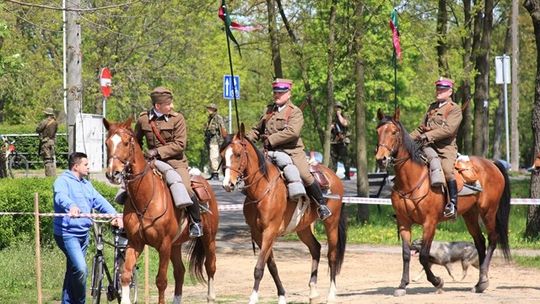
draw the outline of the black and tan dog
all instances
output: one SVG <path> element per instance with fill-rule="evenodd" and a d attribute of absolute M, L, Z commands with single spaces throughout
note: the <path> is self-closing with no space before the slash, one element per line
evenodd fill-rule
<path fill-rule="evenodd" d="M 478 253 L 473 243 L 460 241 L 456 242 L 441 242 L 433 241 L 430 250 L 429 258 L 431 266 L 434 264 L 444 266 L 451 278 L 455 281 L 455 279 L 451 272 L 451 268 L 450 264 L 456 262 L 461 262 L 463 273 L 461 280 L 465 278 L 467 274 L 467 268 L 471 265 L 478 269 L 479 268 Z M 413 241 L 410 248 L 416 254 L 418 254 L 421 248 L 422 242 L 421 238 Z M 413 281 L 416 282 L 420 279 L 424 271 L 423 267 L 421 271 Z"/>

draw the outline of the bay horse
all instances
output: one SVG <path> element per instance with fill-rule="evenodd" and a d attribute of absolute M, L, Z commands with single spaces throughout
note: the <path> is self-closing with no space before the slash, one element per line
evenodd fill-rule
<path fill-rule="evenodd" d="M 392 206 L 396 214 L 398 232 L 402 242 L 403 271 L 400 285 L 394 292 L 394 296 L 401 296 L 406 294 L 406 287 L 409 283 L 409 275 L 411 228 L 412 224 L 419 224 L 423 227 L 422 244 L 419 258 L 429 281 L 441 292 L 445 281 L 434 275 L 430 268 L 429 255 L 431 246 L 438 223 L 448 219 L 442 216 L 446 196 L 441 189 L 431 188 L 428 167 L 420 156 L 421 148 L 420 144 L 414 141 L 399 120 L 400 112 L 398 107 L 392 117 L 386 116 L 379 108 L 378 113 L 379 122 L 377 127 L 378 139 L 376 154 L 376 160 L 383 165 L 393 165 L 395 173 L 394 186 L 391 195 Z M 481 293 L 489 286 L 489 265 L 498 242 L 507 261 L 510 257 L 510 252 L 508 240 L 508 225 L 510 210 L 510 187 L 509 180 L 505 167 L 499 162 L 493 162 L 483 158 L 471 156 L 470 159 L 478 175 L 483 191 L 470 195 L 458 197 L 458 213 L 463 216 L 466 226 L 473 239 L 478 254 L 480 266 L 478 283 L 472 288 L 473 292 Z M 479 217 L 487 230 L 488 246 L 486 251 L 485 238 L 480 228 Z"/>
<path fill-rule="evenodd" d="M 279 169 L 264 156 L 245 135 L 245 128 L 242 122 L 239 132 L 233 137 L 229 136 L 222 146 L 222 154 L 225 165 L 225 174 L 223 182 L 223 188 L 230 193 L 241 182 L 245 183 L 244 189 L 246 196 L 243 208 L 244 217 L 250 228 L 252 241 L 256 243 L 260 250 L 254 270 L 254 281 L 252 293 L 249 300 L 250 304 L 258 303 L 258 291 L 266 264 L 276 286 L 279 304 L 286 304 L 285 290 L 280 279 L 272 248 L 278 237 L 287 233 L 296 232 L 301 241 L 308 247 L 312 259 L 311 274 L 309 282 L 310 292 L 309 297 L 312 302 L 317 300 L 320 296 L 317 287 L 318 268 L 321 252 L 321 245 L 315 237 L 312 231 L 311 224 L 318 218 L 317 206 L 313 201 L 309 202 L 305 198 L 295 201 L 288 199 L 287 187 Z M 339 272 L 343 262 L 346 243 L 346 217 L 343 211 L 342 199 L 344 192 L 343 184 L 333 171 L 326 167 L 320 166 L 324 176 L 328 179 L 331 193 L 339 196 L 339 198 L 329 199 L 328 205 L 333 215 L 323 222 L 328 240 L 328 262 L 330 270 L 330 286 L 326 301 L 333 302 L 336 297 L 336 276 Z"/>
<path fill-rule="evenodd" d="M 205 266 L 207 278 L 207 301 L 212 304 L 215 300 L 214 276 L 216 269 L 216 238 L 219 216 L 215 194 L 204 178 L 198 179 L 204 184 L 210 195 L 208 206 L 209 212 L 201 214 L 204 233 L 202 237 L 191 240 L 188 233 L 189 221 L 184 209 L 175 209 L 168 186 L 157 171 L 146 159 L 131 127 L 131 118 L 124 122 L 115 123 L 102 119 L 108 132 L 106 142 L 108 159 L 107 164 L 106 175 L 110 182 L 116 184 L 124 182 L 129 198 L 124 205 L 123 220 L 128 240 L 124 266 L 121 279 L 122 290 L 121 295 L 121 304 L 130 303 L 129 294 L 129 285 L 135 264 L 145 245 L 149 245 L 155 248 L 159 253 L 159 265 L 156 281 L 159 295 L 157 303 L 164 304 L 166 300 L 164 294 L 167 284 L 167 271 L 170 259 L 172 263 L 175 282 L 174 298 L 173 303 L 177 304 L 181 303 L 185 269 L 182 259 L 182 244 L 189 241 L 189 246 L 190 274 L 200 282 L 205 282 L 202 266 Z"/>

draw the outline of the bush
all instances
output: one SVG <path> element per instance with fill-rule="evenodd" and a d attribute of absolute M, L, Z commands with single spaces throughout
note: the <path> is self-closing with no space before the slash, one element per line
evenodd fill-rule
<path fill-rule="evenodd" d="M 38 193 L 39 197 L 39 209 L 40 213 L 46 213 L 53 212 L 53 197 L 52 186 L 54 182 L 54 178 L 51 177 L 47 178 L 30 178 L 8 179 L 0 179 L 0 211 L 5 212 L 34 212 L 34 193 Z M 33 241 L 34 237 L 34 217 L 30 215 L 5 215 L 0 217 L 0 250 L 9 246 L 14 243 L 18 242 Z M 40 217 L 40 236 L 42 244 L 50 244 L 53 240 L 52 217 Z M 91 181 L 95 187 L 108 201 L 113 202 L 116 188 L 98 181 Z M 118 206 L 114 206 L 118 210 L 122 209 Z"/>

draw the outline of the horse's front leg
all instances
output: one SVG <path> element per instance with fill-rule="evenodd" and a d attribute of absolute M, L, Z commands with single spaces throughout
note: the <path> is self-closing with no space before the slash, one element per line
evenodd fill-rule
<path fill-rule="evenodd" d="M 420 251 L 420 255 L 419 259 L 425 271 L 426 275 L 428 281 L 432 283 L 435 288 L 437 288 L 437 292 L 442 292 L 442 288 L 444 285 L 444 281 L 442 278 L 435 276 L 431 269 L 431 265 L 429 256 L 430 252 L 431 245 L 435 234 L 436 223 L 428 223 L 424 225 L 424 230 L 422 240 L 422 246 Z"/>
<path fill-rule="evenodd" d="M 402 296 L 406 294 L 406 288 L 410 281 L 409 275 L 410 267 L 410 261 L 411 257 L 410 248 L 411 232 L 411 228 L 410 224 L 405 226 L 404 225 L 400 225 L 398 220 L 398 226 L 400 235 L 402 242 L 402 257 L 403 263 L 402 276 L 400 284 L 394 292 L 394 296 Z"/>
<path fill-rule="evenodd" d="M 260 285 L 264 272 L 264 268 L 267 261 L 269 257 L 272 252 L 271 249 L 275 240 L 277 236 L 277 232 L 273 231 L 266 230 L 261 234 L 257 231 L 254 232 L 254 228 L 252 228 L 252 239 L 256 242 L 260 249 L 259 255 L 254 270 L 254 283 L 252 293 L 249 300 L 249 304 L 253 304 L 258 303 L 258 292 Z M 285 303 L 285 298 L 284 294 L 279 296 L 280 300 L 279 302 L 280 304 Z M 282 296 L 284 300 L 281 300 Z"/>
<path fill-rule="evenodd" d="M 145 245 L 138 245 L 135 249 L 130 242 L 126 249 L 124 259 L 125 257 L 121 278 L 121 304 L 131 304 L 130 293 L 130 284 L 132 280 L 133 270 L 135 266 L 137 259 Z"/>
<path fill-rule="evenodd" d="M 156 285 L 158 289 L 158 304 L 165 304 L 165 290 L 167 286 L 167 273 L 169 261 L 171 254 L 171 242 L 168 238 L 163 240 L 161 245 L 158 250 L 159 252 L 159 263 L 158 272 L 156 278 Z"/>
<path fill-rule="evenodd" d="M 173 273 L 175 281 L 175 289 L 174 293 L 173 304 L 181 304 L 182 302 L 183 287 L 185 272 L 185 267 L 182 261 L 182 256 L 181 245 L 172 246 L 171 253 L 171 261 L 173 265 Z"/>
<path fill-rule="evenodd" d="M 216 295 L 214 279 L 215 274 L 216 270 L 216 250 L 215 233 L 213 234 L 210 232 L 205 232 L 203 239 L 203 244 L 205 252 L 205 268 L 208 280 L 207 293 L 207 303 L 214 303 L 216 300 Z"/>
<path fill-rule="evenodd" d="M 285 290 L 280 279 L 278 272 L 277 266 L 274 259 L 273 255 L 273 251 L 271 249 L 269 257 L 267 261 L 267 266 L 271 275 L 272 275 L 274 281 L 277 289 L 278 295 L 278 303 L 280 304 L 284 304 L 286 303 L 285 294 Z"/>

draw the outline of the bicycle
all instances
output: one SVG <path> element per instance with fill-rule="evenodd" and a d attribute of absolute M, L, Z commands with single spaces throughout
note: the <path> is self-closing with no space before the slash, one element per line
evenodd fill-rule
<path fill-rule="evenodd" d="M 1 139 L 3 143 L 2 151 L 3 157 L 5 164 L 3 164 L 7 170 L 7 175 L 4 171 L 4 176 L 8 176 L 15 179 L 15 173 L 21 171 L 23 172 L 23 177 L 28 177 L 29 169 L 29 164 L 27 158 L 16 150 L 15 142 L 14 140 L 10 141 L 8 137 L 2 134 Z"/>
<path fill-rule="evenodd" d="M 114 240 L 112 243 L 105 240 L 102 231 L 102 223 L 109 223 L 109 221 L 94 220 L 94 233 L 96 252 L 93 258 L 91 277 L 91 288 L 92 304 L 99 304 L 101 301 L 101 296 L 104 290 L 103 285 L 103 280 L 106 276 L 108 284 L 106 291 L 106 297 L 109 302 L 117 299 L 118 303 L 121 304 L 121 282 L 120 280 L 124 262 L 125 251 L 127 246 L 127 239 L 124 230 L 116 227 L 112 228 L 112 232 L 114 236 Z M 106 262 L 104 255 L 105 244 L 114 247 L 114 263 L 112 275 Z M 137 284 L 137 267 L 135 267 L 130 285 L 130 298 L 133 303 L 137 303 L 137 297 L 138 293 Z"/>

